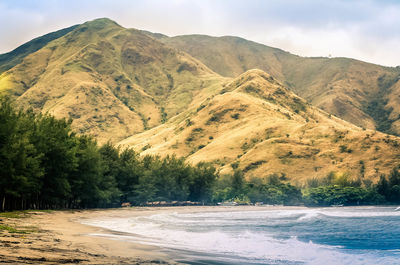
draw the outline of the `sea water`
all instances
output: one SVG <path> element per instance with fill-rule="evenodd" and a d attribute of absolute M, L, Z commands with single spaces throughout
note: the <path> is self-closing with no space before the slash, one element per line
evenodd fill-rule
<path fill-rule="evenodd" d="M 84 223 L 105 228 L 124 233 L 104 235 L 120 240 L 126 240 L 160 247 L 171 255 L 176 261 L 191 264 L 346 264 L 400 264 L 400 212 L 393 207 L 286 208 L 264 208 L 257 207 L 256 211 L 251 209 L 242 211 L 230 210 L 206 212 L 181 213 L 173 212 L 147 216 L 85 220 Z"/>

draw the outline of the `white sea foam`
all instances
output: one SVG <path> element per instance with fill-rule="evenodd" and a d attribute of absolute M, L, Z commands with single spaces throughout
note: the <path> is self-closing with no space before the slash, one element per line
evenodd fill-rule
<path fill-rule="evenodd" d="M 182 214 L 174 213 L 128 218 L 84 220 L 84 223 L 130 234 L 122 235 L 108 235 L 116 239 L 127 240 L 178 250 L 192 251 L 216 255 L 243 258 L 248 262 L 267 263 L 271 261 L 284 261 L 309 264 L 397 264 L 395 257 L 381 257 L 366 253 L 360 253 L 352 254 L 341 251 L 341 247 L 316 244 L 312 242 L 302 242 L 295 237 L 285 238 L 280 238 L 262 231 L 250 231 L 244 228 L 235 229 L 235 225 L 240 226 L 261 220 L 277 220 L 281 218 L 291 218 L 295 221 L 306 221 L 320 216 L 341 217 L 400 216 L 398 212 L 376 212 L 339 210 L 335 211 L 320 209 L 302 209 L 298 210 L 275 210 L 239 212 L 218 212 Z M 211 231 L 206 227 L 212 227 Z M 200 225 L 204 229 L 199 229 Z"/>

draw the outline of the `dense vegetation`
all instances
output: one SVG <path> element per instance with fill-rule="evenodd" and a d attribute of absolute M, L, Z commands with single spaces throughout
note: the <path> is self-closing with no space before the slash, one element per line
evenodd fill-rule
<path fill-rule="evenodd" d="M 380 179 L 376 187 L 377 192 L 383 196 L 386 201 L 393 203 L 399 203 L 400 201 L 400 176 L 399 167 L 395 167 L 392 171 L 388 177 L 388 179 L 385 175 L 381 175 Z"/>
<path fill-rule="evenodd" d="M 353 182 L 347 174 L 338 174 L 332 173 L 320 180 L 314 180 L 310 181 L 307 189 L 303 193 L 303 200 L 306 205 L 314 206 L 329 205 L 336 205 L 340 204 L 345 205 L 363 205 L 389 203 L 400 203 L 400 176 L 399 167 L 395 167 L 388 176 L 382 175 L 381 174 L 379 182 L 375 185 L 365 181 L 364 183 L 359 179 Z"/>
<path fill-rule="evenodd" d="M 205 163 L 201 163 L 195 166 L 188 165 L 183 158 L 147 156 L 141 157 L 134 151 L 130 149 L 119 149 L 108 143 L 100 147 L 92 138 L 85 136 L 78 136 L 71 131 L 71 121 L 58 120 L 49 115 L 35 114 L 31 111 L 16 111 L 8 99 L 1 99 L 0 106 L 0 182 L 1 210 L 36 208 L 71 208 L 104 207 L 120 205 L 121 202 L 130 201 L 137 204 L 148 201 L 157 200 L 181 200 L 208 201 L 211 195 L 211 188 L 217 176 L 215 168 Z"/>
<path fill-rule="evenodd" d="M 299 205 L 302 201 L 302 194 L 300 189 L 288 183 L 284 183 L 285 176 L 278 176 L 277 174 L 273 174 L 263 179 L 261 178 L 252 178 L 248 181 L 244 180 L 243 171 L 236 169 L 233 175 L 220 178 L 216 185 L 215 184 L 213 202 L 228 201 L 232 200 L 238 203 L 245 203 L 243 204 L 261 202 L 269 204 Z"/>
<path fill-rule="evenodd" d="M 261 202 L 268 204 L 296 205 L 303 204 L 307 206 L 356 205 L 371 205 L 400 202 L 400 174 L 398 166 L 391 173 L 388 177 L 382 175 L 378 184 L 373 186 L 369 181 L 354 180 L 347 174 L 340 174 L 332 172 L 325 177 L 320 179 L 312 179 L 301 189 L 288 183 L 285 175 L 281 175 L 273 174 L 265 178 L 252 178 L 246 182 L 241 171 L 236 169 L 234 174 L 218 180 L 214 188 L 214 193 L 213 198 L 214 202 L 225 201 L 235 201 L 243 204 Z"/>
<path fill-rule="evenodd" d="M 364 205 L 384 203 L 385 201 L 383 197 L 374 186 L 367 182 L 367 185 L 362 183 L 361 179 L 355 180 L 357 181 L 352 180 L 348 174 L 337 174 L 332 172 L 325 177 L 319 180 L 313 179 L 308 182 L 308 188 L 303 193 L 303 199 L 305 204 L 311 206 L 347 205 Z"/>
<path fill-rule="evenodd" d="M 288 183 L 286 176 L 273 174 L 264 179 L 258 178 L 245 179 L 242 171 L 235 167 L 232 175 L 218 177 L 218 173 L 212 165 L 205 163 L 194 165 L 187 164 L 184 159 L 173 156 L 160 157 L 156 156 L 141 156 L 132 149 L 122 149 L 109 143 L 100 146 L 90 137 L 83 135 L 76 135 L 71 129 L 71 121 L 59 120 L 47 114 L 36 114 L 32 111 L 23 111 L 15 109 L 8 98 L 0 98 L 0 196 L 1 210 L 28 209 L 108 207 L 119 206 L 123 201 L 138 205 L 154 201 L 192 201 L 206 203 L 215 203 L 223 201 L 235 201 L 240 203 L 261 202 L 269 204 L 297 205 L 303 203 L 310 206 L 339 204 L 350 205 L 373 204 L 389 202 L 400 202 L 400 177 L 399 168 L 395 168 L 388 177 L 382 175 L 377 185 L 366 184 L 359 181 L 351 181 L 347 174 L 329 174 L 326 178 L 310 181 L 303 190 Z"/>

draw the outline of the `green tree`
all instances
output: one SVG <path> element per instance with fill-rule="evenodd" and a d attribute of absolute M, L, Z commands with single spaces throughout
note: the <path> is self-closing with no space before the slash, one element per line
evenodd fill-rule
<path fill-rule="evenodd" d="M 183 158 L 178 159 L 176 156 L 171 156 L 167 155 L 166 157 L 162 159 L 158 158 L 153 162 L 151 170 L 152 179 L 154 180 L 154 185 L 157 191 L 156 196 L 157 200 L 178 200 L 182 201 L 187 199 L 189 192 L 188 184 L 190 183 L 190 179 L 191 175 L 190 168 L 186 164 Z"/>
<path fill-rule="evenodd" d="M 150 170 L 146 170 L 143 175 L 139 176 L 139 182 L 135 187 L 135 201 L 140 204 L 147 202 L 155 201 L 156 197 L 156 195 L 158 191 L 155 186 L 155 182 L 153 178 L 152 172 Z"/>
<path fill-rule="evenodd" d="M 389 201 L 394 202 L 400 202 L 400 176 L 399 167 L 395 167 L 391 172 L 388 179 L 390 190 L 388 198 Z"/>
<path fill-rule="evenodd" d="M 376 187 L 377 192 L 382 195 L 387 199 L 389 198 L 390 192 L 390 187 L 388 182 L 386 176 L 382 174 L 383 175 L 381 175 Z"/>
<path fill-rule="evenodd" d="M 239 196 L 243 193 L 244 185 L 244 176 L 243 171 L 242 171 L 238 169 L 236 171 L 235 169 L 233 176 L 232 174 L 231 187 L 232 187 L 231 194 L 231 198 L 234 198 Z"/>
<path fill-rule="evenodd" d="M 117 181 L 117 177 L 119 170 L 119 148 L 114 147 L 109 141 L 98 149 L 101 160 L 101 179 L 99 185 L 101 195 L 100 204 L 101 207 L 114 206 L 119 205 L 120 201 L 120 198 L 122 194 L 118 188 Z"/>
<path fill-rule="evenodd" d="M 118 185 L 118 189 L 120 190 L 122 194 L 121 198 L 121 202 L 128 201 L 133 202 L 135 195 L 135 187 L 139 182 L 139 176 L 143 175 L 143 166 L 140 160 L 139 155 L 132 149 L 127 148 L 121 151 L 119 158 L 118 171 L 116 176 L 116 180 Z"/>
<path fill-rule="evenodd" d="M 37 115 L 34 131 L 31 136 L 31 141 L 34 145 L 39 153 L 43 154 L 41 161 L 41 165 L 44 169 L 44 173 L 41 191 L 40 190 L 41 204 L 41 208 L 47 208 L 64 207 L 68 206 L 68 202 L 71 195 L 71 187 L 68 178 L 77 169 L 77 159 L 76 157 L 77 143 L 75 135 L 71 130 L 71 122 L 64 119 L 58 120 L 51 116 L 47 115 Z"/>
<path fill-rule="evenodd" d="M 40 166 L 40 161 L 41 155 L 30 141 L 31 130 L 29 130 L 33 121 L 32 115 L 21 111 L 16 111 L 10 99 L 3 96 L 0 100 L 0 184 L 1 208 L 4 212 L 5 208 L 12 209 L 23 209 L 31 206 L 32 198 L 38 193 L 41 183 L 41 178 L 43 174 L 43 170 Z"/>
<path fill-rule="evenodd" d="M 69 183 L 71 187 L 71 196 L 70 207 L 75 207 L 79 206 L 80 208 L 95 207 L 97 206 L 102 196 L 100 187 L 101 177 L 101 157 L 96 142 L 88 136 L 81 136 L 77 138 L 78 143 L 76 152 L 77 166 L 74 172 L 69 176 Z"/>
<path fill-rule="evenodd" d="M 207 163 L 198 163 L 192 170 L 192 180 L 189 186 L 189 200 L 194 201 L 205 201 L 207 202 L 211 200 L 212 196 L 212 189 L 216 180 L 217 176 L 215 167 Z"/>

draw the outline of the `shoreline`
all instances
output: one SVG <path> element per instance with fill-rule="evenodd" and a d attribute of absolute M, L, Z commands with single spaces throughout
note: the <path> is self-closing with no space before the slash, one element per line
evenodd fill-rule
<path fill-rule="evenodd" d="M 30 211 L 25 218 L 14 218 L 0 217 L 0 225 L 13 227 L 20 231 L 28 231 L 28 233 L 11 233 L 5 230 L 0 230 L 0 262 L 11 264 L 177 264 L 168 253 L 159 247 L 142 244 L 126 240 L 118 240 L 111 236 L 120 234 L 116 231 L 81 223 L 88 219 L 135 217 L 175 212 L 180 213 L 219 212 L 254 211 L 301 209 L 314 209 L 309 207 L 295 206 L 176 206 L 172 207 L 142 207 L 84 210 L 64 210 L 48 212 Z M 359 208 L 364 206 L 354 206 Z"/>
<path fill-rule="evenodd" d="M 115 231 L 80 223 L 86 219 L 148 216 L 151 215 L 172 212 L 183 213 L 225 211 L 257 211 L 271 209 L 304 208 L 302 207 L 278 206 L 176 206 L 172 207 L 140 207 L 84 210 L 57 210 L 48 212 L 42 211 L 29 211 L 21 218 L 0 217 L 0 225 L 15 228 L 17 232 L 12 232 L 5 230 L 0 230 L 0 262 L 11 264 L 178 264 L 166 253 L 161 248 L 129 241 L 116 240 L 112 237 L 100 236 L 119 233 Z"/>
<path fill-rule="evenodd" d="M 0 231 L 0 263 L 17 264 L 178 264 L 171 260 L 158 248 L 127 241 L 119 241 L 103 237 L 98 237 L 92 236 L 89 234 L 104 233 L 108 233 L 112 232 L 101 228 L 79 223 L 79 219 L 120 215 L 127 210 L 124 209 L 103 209 L 99 210 L 88 210 L 41 212 L 30 211 L 25 218 L 14 218 L 0 217 L 0 225 L 14 228 L 19 232 L 11 232 L 4 230 Z"/>

